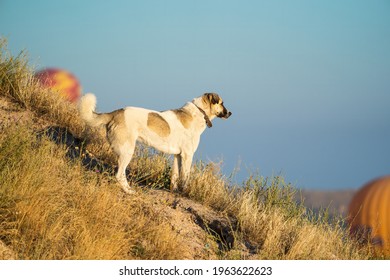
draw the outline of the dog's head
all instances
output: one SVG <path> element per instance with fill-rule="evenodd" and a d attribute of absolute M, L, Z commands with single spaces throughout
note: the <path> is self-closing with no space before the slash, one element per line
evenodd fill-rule
<path fill-rule="evenodd" d="M 209 117 L 213 117 L 215 116 L 220 118 L 225 119 L 229 118 L 232 114 L 224 105 L 222 98 L 217 94 L 215 93 L 205 93 L 202 97 L 203 102 L 207 104 L 208 104 L 210 111 L 209 109 L 211 116 Z"/>

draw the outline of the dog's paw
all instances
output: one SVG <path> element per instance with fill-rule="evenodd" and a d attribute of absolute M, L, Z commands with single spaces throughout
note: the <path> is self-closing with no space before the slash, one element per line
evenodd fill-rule
<path fill-rule="evenodd" d="M 136 192 L 132 187 L 128 186 L 122 186 L 122 190 L 126 193 L 131 195 L 136 193 Z"/>

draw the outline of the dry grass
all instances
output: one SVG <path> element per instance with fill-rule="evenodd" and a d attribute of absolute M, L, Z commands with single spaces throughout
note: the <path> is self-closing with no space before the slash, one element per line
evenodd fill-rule
<path fill-rule="evenodd" d="M 268 179 L 255 175 L 251 177 L 241 186 L 229 187 L 225 181 L 221 179 L 221 175 L 214 171 L 219 169 L 210 164 L 194 171 L 194 175 L 188 191 L 189 196 L 217 209 L 236 219 L 239 225 L 236 235 L 252 245 L 255 251 L 255 258 L 264 259 L 366 259 L 373 258 L 372 250 L 368 247 L 358 247 L 354 240 L 349 239 L 346 231 L 339 220 L 329 222 L 325 212 L 322 217 L 311 217 L 307 213 L 307 209 L 302 205 L 297 204 L 294 199 L 296 190 L 290 185 L 285 183 L 282 177 L 276 177 Z M 228 254 L 224 257 L 231 258 L 232 256 Z M 237 257 L 242 259 L 242 254 Z"/>
<path fill-rule="evenodd" d="M 171 231 L 171 226 L 156 213 L 152 201 L 142 194 L 135 197 L 124 196 L 103 177 L 93 172 L 86 172 L 81 166 L 66 159 L 64 150 L 45 139 L 38 140 L 32 132 L 23 127 L 10 127 L 4 131 L 0 140 L 0 200 L 1 210 L 0 218 L 2 227 L 0 233 L 1 239 L 17 250 L 18 257 L 23 259 L 176 259 L 185 254 L 183 247 L 177 236 Z"/>
<path fill-rule="evenodd" d="M 192 173 L 190 179 L 185 190 L 185 194 L 195 200 L 199 201 L 203 204 L 211 207 L 217 210 L 222 211 L 225 209 L 229 208 L 230 203 L 233 196 L 231 195 L 232 191 L 229 189 L 227 181 L 223 177 L 220 172 L 220 169 L 218 165 L 213 163 L 205 164 L 202 162 L 198 162 L 192 169 Z"/>
<path fill-rule="evenodd" d="M 15 250 L 18 258 L 29 259 L 179 259 L 189 255 L 191 240 L 186 240 L 176 234 L 169 223 L 155 209 L 153 200 L 145 193 L 139 191 L 135 196 L 124 196 L 108 176 L 85 170 L 78 161 L 70 162 L 65 156 L 65 151 L 44 138 L 38 141 L 34 131 L 24 126 L 2 126 L 0 141 L 0 240 Z M 193 169 L 192 177 L 183 195 L 214 209 L 237 223 L 234 231 L 237 241 L 231 250 L 218 252 L 221 258 L 230 259 L 234 258 L 243 259 L 248 256 L 240 250 L 243 243 L 251 244 L 251 258 L 272 259 L 361 259 L 374 258 L 368 247 L 361 248 L 347 236 L 344 229 L 337 223 L 330 224 L 324 219 L 310 219 L 305 208 L 293 200 L 295 189 L 278 176 L 268 180 L 259 176 L 251 176 L 242 186 L 233 186 L 221 175 L 217 165 L 198 163 Z M 34 78 L 24 53 L 14 58 L 6 49 L 6 41 L 0 38 L 0 94 L 12 100 L 38 116 L 58 125 L 69 129 L 75 135 L 87 139 L 89 149 L 99 158 L 107 162 L 115 162 L 99 131 L 87 131 L 74 106 L 48 91 L 41 88 Z M 168 187 L 171 160 L 166 156 L 141 147 L 131 164 L 131 181 L 138 182 L 154 187 Z"/>

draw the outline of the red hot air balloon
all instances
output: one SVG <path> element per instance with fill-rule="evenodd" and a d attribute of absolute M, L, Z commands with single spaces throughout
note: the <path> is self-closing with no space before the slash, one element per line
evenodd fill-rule
<path fill-rule="evenodd" d="M 359 241 L 368 242 L 374 245 L 378 252 L 390 256 L 390 176 L 386 176 L 372 181 L 363 186 L 355 195 L 352 200 L 349 207 L 349 215 L 348 219 L 350 226 L 350 234 L 354 237 L 358 238 Z"/>
<path fill-rule="evenodd" d="M 60 95 L 64 97 L 71 102 L 77 102 L 77 101 L 81 95 L 81 88 L 80 84 L 78 80 L 74 75 L 67 71 L 62 69 L 54 68 L 46 68 L 36 73 L 35 76 L 40 82 L 44 87 L 52 89 L 53 91 L 57 91 Z"/>

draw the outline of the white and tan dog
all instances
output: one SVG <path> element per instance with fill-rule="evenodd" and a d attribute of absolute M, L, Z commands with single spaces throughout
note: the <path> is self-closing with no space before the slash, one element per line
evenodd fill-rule
<path fill-rule="evenodd" d="M 187 103 L 182 107 L 178 109 L 159 112 L 142 108 L 132 107 L 128 107 L 114 111 L 110 113 L 96 113 L 96 96 L 90 93 L 82 97 L 79 104 L 79 111 L 81 116 L 89 126 L 94 127 L 102 125 L 106 126 L 107 137 L 112 149 L 118 156 L 118 169 L 116 177 L 125 192 L 130 193 L 134 193 L 127 181 L 125 172 L 134 152 L 136 140 L 153 147 L 158 150 L 165 153 L 174 155 L 174 161 L 172 169 L 171 182 L 171 189 L 176 189 L 185 185 L 190 172 L 193 156 L 198 146 L 200 140 L 200 136 L 207 126 L 212 127 L 211 121 L 216 117 L 227 119 L 232 113 L 227 110 L 224 106 L 223 101 L 218 94 L 212 93 L 207 93 Z"/>

